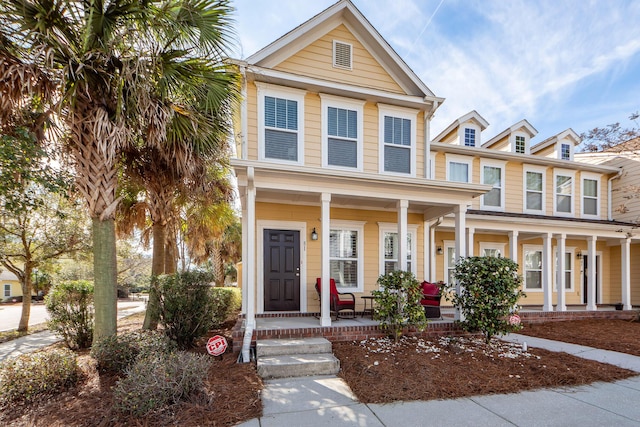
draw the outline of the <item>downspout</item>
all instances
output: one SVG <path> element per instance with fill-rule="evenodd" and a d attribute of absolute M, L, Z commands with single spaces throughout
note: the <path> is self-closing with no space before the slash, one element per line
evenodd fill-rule
<path fill-rule="evenodd" d="M 438 107 L 438 101 L 433 101 L 432 109 L 428 112 L 425 111 L 424 120 L 424 135 L 423 135 L 425 151 L 424 154 L 424 178 L 429 180 L 431 176 L 430 163 L 430 121 L 435 111 Z"/>
<path fill-rule="evenodd" d="M 255 299 L 251 297 L 252 293 L 247 294 L 247 305 L 245 315 L 245 330 L 241 354 L 238 361 L 244 363 L 250 362 L 250 349 L 255 323 Z M 255 180 L 253 167 L 249 167 L 247 171 L 247 230 L 248 235 L 247 242 L 253 238 L 255 239 L 255 211 L 248 212 L 255 209 L 255 193 L 251 194 L 255 189 Z M 243 262 L 243 284 L 247 284 L 243 289 L 243 293 L 247 292 L 255 293 L 255 285 L 249 289 L 248 282 L 253 280 L 255 284 L 255 258 L 252 253 L 256 247 L 248 247 L 246 265 Z M 248 244 L 246 246 L 253 246 Z"/>
<path fill-rule="evenodd" d="M 608 220 L 611 221 L 613 220 L 612 215 L 612 181 L 621 177 L 623 171 L 622 167 L 617 173 L 616 175 L 608 179 Z"/>
<path fill-rule="evenodd" d="M 246 160 L 248 159 L 247 137 L 248 131 L 247 103 L 247 91 L 246 66 L 240 66 L 241 78 L 241 98 L 242 96 L 241 105 L 241 159 Z"/>

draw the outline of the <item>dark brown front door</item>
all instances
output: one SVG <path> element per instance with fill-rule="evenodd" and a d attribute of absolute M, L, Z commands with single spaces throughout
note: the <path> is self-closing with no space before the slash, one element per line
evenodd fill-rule
<path fill-rule="evenodd" d="M 599 289 L 600 277 L 598 269 L 600 257 L 596 256 L 595 262 L 591 263 L 588 256 L 584 254 L 583 259 L 584 272 L 583 281 L 583 303 L 586 304 L 588 303 L 588 275 L 589 269 L 593 263 L 593 268 L 595 268 L 596 272 L 595 295 L 596 293 L 596 304 L 600 304 L 599 297 Z"/>
<path fill-rule="evenodd" d="M 300 235 L 299 231 L 264 229 L 264 284 L 265 294 L 264 299 L 265 311 L 300 311 Z"/>

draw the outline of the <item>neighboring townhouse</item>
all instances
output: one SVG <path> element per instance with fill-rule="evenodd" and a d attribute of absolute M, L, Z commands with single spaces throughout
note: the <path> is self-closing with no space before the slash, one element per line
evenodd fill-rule
<path fill-rule="evenodd" d="M 629 239 L 621 230 L 626 224 L 609 221 L 607 187 L 619 170 L 615 167 L 577 163 L 572 158 L 577 136 L 570 130 L 531 147 L 536 131 L 525 119 L 483 144 L 480 136 L 489 124 L 475 110 L 456 121 L 431 141 L 430 120 L 442 101 L 413 72 L 349 0 L 340 1 L 246 59 L 238 62 L 243 76 L 243 102 L 236 121 L 236 158 L 231 161 L 237 178 L 242 208 L 243 244 L 243 310 L 248 328 L 254 328 L 256 315 L 279 313 L 320 313 L 320 325 L 330 326 L 328 283 L 332 277 L 342 292 L 354 292 L 360 310 L 363 296 L 376 289 L 378 275 L 394 269 L 412 270 L 419 280 L 448 280 L 455 259 L 473 254 L 510 256 L 520 264 L 529 298 L 523 303 L 543 305 L 545 310 L 565 310 L 567 304 L 584 304 L 595 310 L 595 304 L 623 301 L 629 309 Z M 322 278 L 322 302 L 315 291 L 316 278 Z M 555 270 L 565 272 L 557 276 L 561 291 L 553 291 Z M 582 268 L 593 259 L 597 269 Z M 618 260 L 618 271 L 613 271 L 613 259 Z M 556 252 L 566 254 L 554 262 Z"/>
<path fill-rule="evenodd" d="M 23 294 L 21 285 L 19 279 L 12 273 L 6 270 L 2 270 L 0 273 L 0 283 L 2 286 L 2 298 L 0 301 L 11 301 L 12 298 L 17 297 L 21 297 Z"/>

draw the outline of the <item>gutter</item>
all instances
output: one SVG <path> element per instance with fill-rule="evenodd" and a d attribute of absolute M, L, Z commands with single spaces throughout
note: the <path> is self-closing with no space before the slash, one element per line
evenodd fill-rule
<path fill-rule="evenodd" d="M 620 168 L 615 176 L 612 177 L 608 179 L 608 220 L 612 222 L 612 205 L 611 207 L 612 201 L 612 181 L 616 179 L 619 179 L 622 175 L 623 170 Z"/>

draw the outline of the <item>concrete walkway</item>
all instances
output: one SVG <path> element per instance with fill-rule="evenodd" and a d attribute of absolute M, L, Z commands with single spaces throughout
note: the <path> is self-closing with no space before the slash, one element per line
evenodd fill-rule
<path fill-rule="evenodd" d="M 350 389 L 342 379 L 335 377 L 309 377 L 265 381 L 265 387 L 262 392 L 263 417 L 240 424 L 244 427 L 309 426 L 389 426 L 601 426 L 605 425 L 640 426 L 640 376 L 612 383 L 596 383 L 585 386 L 537 390 L 504 395 L 490 395 L 447 400 L 401 402 L 390 404 L 365 404 L 358 402 Z M 640 357 L 515 334 L 511 334 L 502 339 L 514 342 L 526 342 L 529 347 L 544 348 L 553 351 L 564 351 L 580 357 L 603 362 L 640 372 Z"/>

